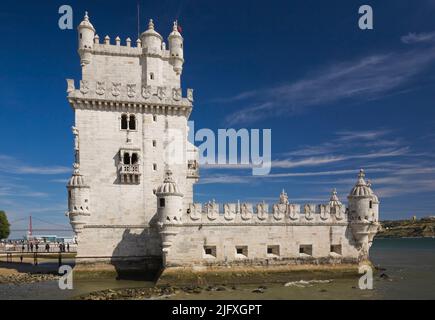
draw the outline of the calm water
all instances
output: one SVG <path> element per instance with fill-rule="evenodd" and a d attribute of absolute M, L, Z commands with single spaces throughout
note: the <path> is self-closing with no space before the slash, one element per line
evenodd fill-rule
<path fill-rule="evenodd" d="M 425 239 L 376 239 L 371 251 L 371 258 L 374 264 L 386 269 L 375 275 L 374 290 L 358 290 L 358 279 L 332 279 L 328 281 L 305 281 L 310 279 L 300 279 L 301 281 L 293 282 L 286 284 L 266 284 L 267 289 L 262 293 L 255 293 L 251 291 L 258 287 L 254 285 L 236 286 L 236 290 L 218 291 L 204 291 L 199 294 L 193 294 L 181 293 L 171 297 L 171 299 L 435 299 L 435 239 L 429 238 Z M 75 290 L 58 290 L 57 282 L 51 281 L 41 283 L 20 285 L 0 285 L 0 299 L 66 299 L 89 292 L 111 288 L 118 288 L 151 286 L 153 283 L 137 281 L 92 280 L 74 282 Z M 387 279 L 379 277 L 380 273 L 388 275 Z"/>

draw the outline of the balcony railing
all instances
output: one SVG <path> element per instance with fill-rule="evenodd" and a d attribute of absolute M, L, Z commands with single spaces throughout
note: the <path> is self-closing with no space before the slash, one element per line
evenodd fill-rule
<path fill-rule="evenodd" d="M 132 184 L 136 184 L 140 183 L 140 174 L 141 176 L 140 168 L 139 164 L 120 164 L 119 167 L 120 181 L 121 183 Z"/>

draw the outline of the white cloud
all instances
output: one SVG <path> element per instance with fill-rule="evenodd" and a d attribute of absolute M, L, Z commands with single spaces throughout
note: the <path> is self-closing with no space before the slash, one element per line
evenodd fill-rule
<path fill-rule="evenodd" d="M 288 116 L 302 111 L 308 108 L 318 106 L 327 106 L 345 100 L 353 99 L 355 101 L 362 102 L 380 98 L 384 96 L 401 92 L 407 84 L 406 90 L 411 90 L 412 80 L 429 65 L 435 61 L 435 46 L 404 51 L 373 55 L 355 60 L 341 63 L 336 63 L 330 66 L 322 68 L 313 74 L 297 81 L 265 89 L 260 89 L 242 93 L 227 99 L 221 99 L 222 102 L 236 102 L 243 103 L 247 106 L 229 115 L 226 119 L 226 124 L 246 123 L 253 122 L 267 117 Z"/>
<path fill-rule="evenodd" d="M 4 155 L 0 155 L 0 171 L 16 174 L 25 174 L 48 175 L 53 175 L 67 173 L 72 171 L 71 168 L 56 165 L 50 166 L 33 166 L 25 164 L 18 160 L 12 157 Z"/>
<path fill-rule="evenodd" d="M 435 31 L 433 32 L 413 33 L 409 33 L 406 35 L 401 37 L 401 41 L 406 44 L 410 44 L 426 42 L 435 42 Z"/>

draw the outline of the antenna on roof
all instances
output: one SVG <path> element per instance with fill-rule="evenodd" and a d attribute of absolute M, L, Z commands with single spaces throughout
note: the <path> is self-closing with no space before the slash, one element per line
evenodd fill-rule
<path fill-rule="evenodd" d="M 139 39 L 140 33 L 140 4 L 138 0 L 137 2 L 137 39 Z"/>

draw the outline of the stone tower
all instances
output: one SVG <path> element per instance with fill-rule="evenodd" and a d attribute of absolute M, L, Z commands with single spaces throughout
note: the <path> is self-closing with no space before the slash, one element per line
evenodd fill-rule
<path fill-rule="evenodd" d="M 102 43 L 87 13 L 78 27 L 78 50 L 82 75 L 77 89 L 74 80 L 68 79 L 67 98 L 74 112 L 75 157 L 76 169 L 69 185 L 69 216 L 76 232 L 80 233 L 78 252 L 78 261 L 92 261 L 134 258 L 138 259 L 161 258 L 162 253 L 159 232 L 156 224 L 158 220 L 155 191 L 165 176 L 166 170 L 170 168 L 182 196 L 179 200 L 180 209 L 186 209 L 193 199 L 193 185 L 199 179 L 197 149 L 187 141 L 188 127 L 187 122 L 193 107 L 193 89 L 182 91 L 181 78 L 184 63 L 183 40 L 175 21 L 168 38 L 169 46 L 168 51 L 162 36 L 157 31 L 153 20 L 149 20 L 148 29 L 142 33 L 133 46 L 129 37 L 122 46 L 119 36 L 112 43 L 109 36 L 105 36 Z M 92 199 L 92 210 L 77 213 L 75 208 L 85 208 L 84 199 Z M 87 181 L 82 185 L 75 185 L 76 181 Z"/>
<path fill-rule="evenodd" d="M 379 213 L 379 201 L 377 196 L 376 196 L 371 188 L 371 184 L 365 181 L 365 174 L 363 169 L 361 169 L 358 175 L 358 179 L 356 184 L 352 189 L 348 197 L 349 205 L 349 213 L 350 227 L 360 250 L 360 260 L 368 259 L 368 252 L 374 237 L 380 226 L 378 221 Z"/>

